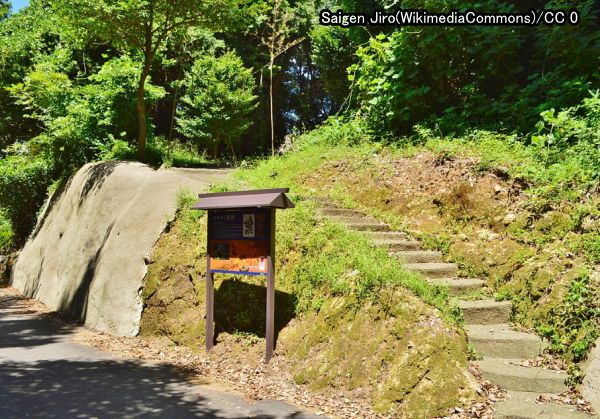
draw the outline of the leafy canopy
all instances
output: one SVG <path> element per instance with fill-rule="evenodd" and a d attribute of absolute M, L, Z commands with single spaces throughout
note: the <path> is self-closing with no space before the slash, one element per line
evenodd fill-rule
<path fill-rule="evenodd" d="M 38 63 L 22 82 L 13 86 L 9 90 L 19 105 L 23 106 L 27 117 L 37 122 L 42 128 L 42 133 L 28 142 L 32 151 L 45 155 L 58 171 L 68 173 L 79 166 L 97 158 L 100 152 L 110 147 L 117 137 L 124 140 L 131 139 L 136 127 L 135 113 L 136 99 L 135 95 L 140 65 L 127 56 L 108 60 L 98 72 L 76 83 L 51 62 L 45 61 Z M 146 100 L 150 103 L 154 103 L 165 95 L 164 89 L 149 84 L 145 90 Z"/>
<path fill-rule="evenodd" d="M 150 46 L 150 52 L 154 55 L 174 30 L 182 27 L 201 26 L 225 29 L 227 23 L 231 22 L 238 0 L 121 0 L 117 1 L 105 0 L 55 0 L 53 4 L 54 9 L 62 16 L 70 20 L 73 33 L 83 39 L 87 36 L 96 36 L 106 40 L 123 49 L 129 51 L 133 49 L 143 52 Z"/>
<path fill-rule="evenodd" d="M 168 37 L 177 30 L 197 26 L 225 28 L 228 22 L 234 22 L 233 16 L 240 13 L 238 0 L 121 0 L 116 2 L 107 0 L 56 0 L 52 5 L 58 13 L 69 21 L 77 38 L 85 39 L 87 32 L 102 39 L 123 50 L 141 57 L 142 64 L 136 93 L 136 111 L 138 119 L 138 158 L 144 162 L 148 127 L 147 112 L 144 93 L 146 81 L 153 67 L 156 55 L 165 44 Z"/>
<path fill-rule="evenodd" d="M 0 20 L 2 20 L 7 17 L 10 12 L 11 8 L 11 3 L 6 0 L 0 0 Z"/>

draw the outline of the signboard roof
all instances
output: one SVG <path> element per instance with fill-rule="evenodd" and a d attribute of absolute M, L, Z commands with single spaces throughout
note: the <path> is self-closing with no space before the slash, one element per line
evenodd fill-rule
<path fill-rule="evenodd" d="M 278 189 L 271 189 L 231 192 L 224 192 L 201 194 L 197 196 L 201 199 L 191 208 L 197 210 L 229 209 L 246 208 L 277 208 L 281 209 L 294 208 L 294 203 L 284 194 L 290 191 L 287 187 Z"/>

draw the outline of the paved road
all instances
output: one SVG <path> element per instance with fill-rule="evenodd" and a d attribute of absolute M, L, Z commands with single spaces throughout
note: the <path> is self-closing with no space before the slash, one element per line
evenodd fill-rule
<path fill-rule="evenodd" d="M 278 401 L 263 401 L 250 405 L 237 395 L 189 384 L 173 369 L 156 364 L 117 359 L 108 354 L 89 347 L 71 342 L 72 327 L 57 324 L 44 317 L 24 312 L 17 297 L 0 294 L 0 418 L 85 418 L 89 417 L 108 418 L 236 418 L 256 417 L 267 418 L 312 418 L 316 416 L 301 411 L 295 407 Z"/>

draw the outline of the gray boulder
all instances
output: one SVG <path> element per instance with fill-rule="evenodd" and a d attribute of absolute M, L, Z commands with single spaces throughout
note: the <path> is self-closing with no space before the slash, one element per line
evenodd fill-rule
<path fill-rule="evenodd" d="M 209 184 L 224 181 L 229 173 L 223 170 L 191 169 L 156 170 L 139 163 L 103 162 L 84 166 L 73 176 L 64 189 L 50 199 L 41 215 L 37 226 L 21 252 L 11 274 L 11 284 L 27 296 L 38 299 L 52 309 L 81 320 L 87 326 L 99 331 L 121 336 L 133 336 L 138 333 L 142 306 L 140 292 L 147 269 L 145 262 L 169 220 L 173 218 L 176 208 L 176 195 L 183 187 L 197 193 L 206 189 Z"/>

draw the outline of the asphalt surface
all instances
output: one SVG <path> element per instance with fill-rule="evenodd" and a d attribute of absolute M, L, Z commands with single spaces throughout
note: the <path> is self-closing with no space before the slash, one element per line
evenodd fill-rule
<path fill-rule="evenodd" d="M 315 418 L 318 417 L 288 404 L 276 401 L 262 401 L 252 404 L 245 402 L 240 396 L 209 388 L 190 384 L 174 369 L 157 364 L 118 359 L 93 348 L 72 342 L 73 326 L 62 325 L 45 317 L 23 311 L 15 297 L 0 295 L 0 418 L 121 418 Z"/>

